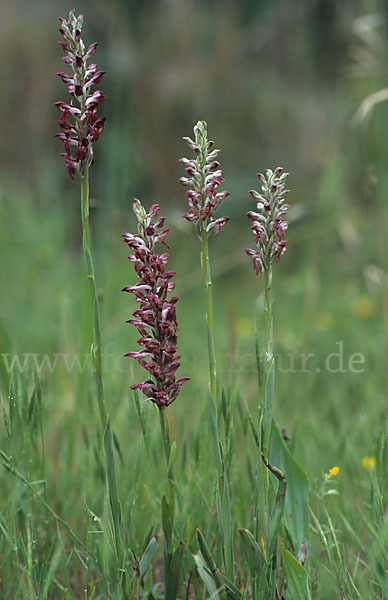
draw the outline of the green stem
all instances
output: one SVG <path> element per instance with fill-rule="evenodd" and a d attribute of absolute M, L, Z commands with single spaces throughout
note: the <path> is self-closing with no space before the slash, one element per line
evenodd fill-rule
<path fill-rule="evenodd" d="M 99 303 L 92 255 L 90 243 L 89 212 L 89 167 L 84 163 L 84 170 L 81 176 L 81 213 L 83 236 L 83 248 L 86 271 L 89 284 L 93 317 L 93 332 L 92 361 L 97 389 L 97 396 L 103 439 L 107 482 L 114 532 L 114 544 L 115 560 L 117 569 L 116 573 L 123 584 L 124 580 L 123 571 L 125 562 L 124 551 L 124 541 L 121 526 L 121 508 L 117 490 L 112 431 L 110 425 L 110 419 L 106 409 L 103 384 L 100 315 Z"/>
<path fill-rule="evenodd" d="M 214 339 L 213 316 L 212 286 L 208 247 L 208 239 L 209 235 L 204 228 L 201 235 L 202 245 L 201 262 L 205 283 L 206 307 L 207 330 L 209 362 L 210 388 L 214 401 L 216 401 L 217 386 L 216 363 Z"/>
<path fill-rule="evenodd" d="M 81 214 L 83 234 L 83 248 L 86 271 L 89 284 L 93 314 L 93 340 L 92 355 L 93 365 L 97 388 L 97 396 L 101 422 L 102 427 L 104 432 L 107 422 L 107 413 L 105 405 L 102 372 L 101 332 L 100 325 L 100 316 L 99 303 L 90 243 L 89 212 L 89 168 L 84 164 L 84 172 L 81 178 Z"/>
<path fill-rule="evenodd" d="M 172 521 L 174 520 L 175 506 L 175 484 L 174 461 L 173 457 L 171 455 L 172 448 L 169 421 L 167 411 L 165 407 L 159 407 L 159 418 L 162 436 L 167 471 L 168 489 L 168 498 L 170 509 L 170 514 L 172 517 Z"/>
<path fill-rule="evenodd" d="M 264 349 L 265 353 L 264 358 L 264 406 L 263 433 L 262 450 L 266 458 L 268 458 L 268 453 L 271 433 L 274 387 L 274 367 L 273 344 L 273 326 L 272 303 L 271 293 L 272 289 L 272 267 L 270 266 L 265 272 L 265 338 Z"/>
<path fill-rule="evenodd" d="M 268 459 L 272 422 L 272 412 L 274 389 L 274 368 L 273 345 L 273 327 L 272 304 L 271 292 L 272 288 L 272 268 L 270 265 L 267 271 L 265 269 L 265 303 L 264 310 L 265 314 L 264 339 L 264 354 L 262 362 L 263 367 L 262 388 L 262 424 L 261 451 L 262 456 Z M 261 504 L 260 511 L 262 516 L 261 520 L 264 531 L 269 527 L 270 523 L 269 473 L 264 463 L 262 461 L 258 468 L 261 470 L 261 490 L 260 494 L 261 500 Z"/>
<path fill-rule="evenodd" d="M 217 494 L 219 501 L 217 501 L 217 510 L 221 536 L 224 541 L 224 529 L 228 536 L 228 543 L 222 542 L 222 548 L 224 568 L 229 576 L 233 571 L 233 536 L 229 530 L 229 525 L 231 521 L 227 478 L 225 464 L 224 456 L 218 428 L 217 409 L 216 401 L 217 399 L 217 385 L 216 362 L 214 338 L 213 315 L 212 286 L 209 256 L 208 243 L 209 235 L 204 227 L 201 234 L 202 247 L 201 262 L 205 284 L 206 308 L 207 330 L 209 364 L 210 386 L 210 392 L 208 398 L 208 407 L 211 430 L 217 466 Z"/>
<path fill-rule="evenodd" d="M 164 573 L 165 599 L 169 600 L 169 587 L 168 583 L 171 578 L 169 574 L 173 572 L 174 540 L 175 497 L 175 479 L 174 466 L 175 442 L 171 443 L 171 439 L 169 423 L 167 411 L 165 407 L 159 407 L 159 419 L 161 430 L 165 457 L 166 465 L 168 489 L 167 499 L 163 494 L 162 503 L 162 522 L 164 533 Z"/>
<path fill-rule="evenodd" d="M 166 465 L 168 466 L 170 458 L 171 442 L 169 424 L 168 416 L 166 412 L 166 407 L 158 407 L 159 415 L 159 420 L 161 429 Z"/>

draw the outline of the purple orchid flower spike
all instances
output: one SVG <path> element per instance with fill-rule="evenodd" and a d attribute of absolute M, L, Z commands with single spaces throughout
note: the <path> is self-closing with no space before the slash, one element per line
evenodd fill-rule
<path fill-rule="evenodd" d="M 180 365 L 177 344 L 178 327 L 175 307 L 180 297 L 176 296 L 168 298 L 169 293 L 175 289 L 175 284 L 172 280 L 175 275 L 174 271 L 166 270 L 169 257 L 168 253 L 157 254 L 155 245 L 160 242 L 169 248 L 165 238 L 170 229 L 164 225 L 166 217 L 158 217 L 159 209 L 157 204 L 152 205 L 148 214 L 139 201 L 135 198 L 133 206 L 138 222 L 138 234 L 124 233 L 123 238 L 133 252 L 129 257 L 134 266 L 139 282 L 132 286 L 124 287 L 123 291 L 134 294 L 140 306 L 133 314 L 133 318 L 126 321 L 137 327 L 140 335 L 137 341 L 143 350 L 130 352 L 125 355 L 136 359 L 149 373 L 151 377 L 141 383 L 132 385 L 130 389 L 141 389 L 146 396 L 160 408 L 169 406 L 177 397 L 183 383 L 189 380 L 186 376 L 176 380 L 176 372 Z"/>
<path fill-rule="evenodd" d="M 258 177 L 261 185 L 261 191 L 250 190 L 250 194 L 257 202 L 257 212 L 250 211 L 246 214 L 252 221 L 251 228 L 255 239 L 257 250 L 248 249 L 244 250 L 252 260 L 254 268 L 257 274 L 267 271 L 274 262 L 278 262 L 287 249 L 288 243 L 285 239 L 285 233 L 288 228 L 288 222 L 283 220 L 283 216 L 288 212 L 289 205 L 285 203 L 289 190 L 285 189 L 286 180 L 289 174 L 283 172 L 283 168 L 279 167 L 274 171 L 267 169 L 264 174 L 259 173 Z"/>
<path fill-rule="evenodd" d="M 69 103 L 59 101 L 55 105 L 62 114 L 61 118 L 57 122 L 61 130 L 56 136 L 63 142 L 65 151 L 62 155 L 68 172 L 73 180 L 78 170 L 82 175 L 85 162 L 90 167 L 93 163 L 93 143 L 97 141 L 104 127 L 106 117 L 99 117 L 97 113 L 98 107 L 107 98 L 100 90 L 92 91 L 93 86 L 99 84 L 106 71 L 97 71 L 97 65 L 93 63 L 87 64 L 89 59 L 95 54 L 98 43 L 92 43 L 87 50 L 81 36 L 83 21 L 83 15 L 75 16 L 74 9 L 70 11 L 68 19 L 59 18 L 61 25 L 59 31 L 64 40 L 59 42 L 65 54 L 63 60 L 67 66 L 71 68 L 71 75 L 63 71 L 56 73 L 68 87 L 68 91 L 72 98 Z"/>
<path fill-rule="evenodd" d="M 224 182 L 223 172 L 217 159 L 220 150 L 214 148 L 214 141 L 208 141 L 207 134 L 207 125 L 205 121 L 200 121 L 194 126 L 195 142 L 187 136 L 183 138 L 196 155 L 195 159 L 180 158 L 186 169 L 187 176 L 179 179 L 180 183 L 189 188 L 186 194 L 189 206 L 189 210 L 183 217 L 195 224 L 196 232 L 200 237 L 204 229 L 208 232 L 213 231 L 216 236 L 228 221 L 229 217 L 214 218 L 214 214 L 222 201 L 229 195 L 229 191 L 218 191 L 218 186 Z"/>

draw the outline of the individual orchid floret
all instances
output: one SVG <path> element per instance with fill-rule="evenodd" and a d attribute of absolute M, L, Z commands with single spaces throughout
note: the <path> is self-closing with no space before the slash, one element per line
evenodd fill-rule
<path fill-rule="evenodd" d="M 200 121 L 194 126 L 195 141 L 188 137 L 183 138 L 196 155 L 195 159 L 180 158 L 186 169 L 187 176 L 179 178 L 181 184 L 189 188 L 186 194 L 189 206 L 189 210 L 183 217 L 195 224 L 196 231 L 199 236 L 205 231 L 209 232 L 213 231 L 216 236 L 229 219 L 228 217 L 214 218 L 214 213 L 222 201 L 230 194 L 226 191 L 217 191 L 220 184 L 224 182 L 223 172 L 217 159 L 220 150 L 214 148 L 214 141 L 208 141 L 207 132 L 207 125 L 205 121 Z"/>
<path fill-rule="evenodd" d="M 106 117 L 98 117 L 97 112 L 99 106 L 107 97 L 99 90 L 92 91 L 93 87 L 100 82 L 106 71 L 97 71 L 97 65 L 93 63 L 88 64 L 89 59 L 95 54 L 98 43 L 91 44 L 87 50 L 81 36 L 83 21 L 83 15 L 75 16 L 74 9 L 70 11 L 68 19 L 59 18 L 61 25 L 59 31 L 64 41 L 59 42 L 65 54 L 63 61 L 71 69 L 71 73 L 61 72 L 56 73 L 67 86 L 68 91 L 72 98 L 68 103 L 59 100 L 55 105 L 62 114 L 57 122 L 61 130 L 56 136 L 63 142 L 65 151 L 61 155 L 65 162 L 69 175 L 74 179 L 77 170 L 83 175 L 85 165 L 89 166 L 93 165 L 93 142 L 97 141 L 104 127 Z"/>
<path fill-rule="evenodd" d="M 289 209 L 289 205 L 285 203 L 289 190 L 285 189 L 286 180 L 289 174 L 283 172 L 283 168 L 279 167 L 274 171 L 267 169 L 264 174 L 259 173 L 258 177 L 261 185 L 261 191 L 250 190 L 250 194 L 257 202 L 257 212 L 250 211 L 246 214 L 253 222 L 251 228 L 253 232 L 257 248 L 256 250 L 248 249 L 243 250 L 251 257 L 256 274 L 266 271 L 274 262 L 278 262 L 287 249 L 287 242 L 285 238 L 285 233 L 288 228 L 288 222 L 282 219 Z"/>
<path fill-rule="evenodd" d="M 159 255 L 154 248 L 159 241 L 169 248 L 165 238 L 170 229 L 164 225 L 166 217 L 158 217 L 159 209 L 157 204 L 152 205 L 148 214 L 138 199 L 134 199 L 133 208 L 138 221 L 138 234 L 124 233 L 123 238 L 133 252 L 129 257 L 134 266 L 139 281 L 133 286 L 124 287 L 123 291 L 134 294 L 139 305 L 138 309 L 133 312 L 133 318 L 126 321 L 137 327 L 140 335 L 137 341 L 142 348 L 139 352 L 128 352 L 125 356 L 134 357 L 149 373 L 151 377 L 141 383 L 132 385 L 130 389 L 141 389 L 146 396 L 160 408 L 169 406 L 177 397 L 183 383 L 190 378 L 184 377 L 177 380 L 175 374 L 180 365 L 177 344 L 177 336 L 178 328 L 175 307 L 179 296 L 167 297 L 175 288 L 175 284 L 172 280 L 176 272 L 167 270 L 169 255 L 166 251 Z"/>

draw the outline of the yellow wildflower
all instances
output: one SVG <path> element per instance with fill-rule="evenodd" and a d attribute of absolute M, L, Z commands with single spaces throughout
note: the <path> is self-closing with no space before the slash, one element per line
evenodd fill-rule
<path fill-rule="evenodd" d="M 337 475 L 339 473 L 340 469 L 338 466 L 334 466 L 333 468 L 329 469 L 329 475 L 327 477 L 328 479 L 332 477 L 333 476 Z"/>
<path fill-rule="evenodd" d="M 315 319 L 315 324 L 318 329 L 322 331 L 327 331 L 331 329 L 333 325 L 333 317 L 331 313 L 323 311 L 321 311 L 316 314 Z"/>
<path fill-rule="evenodd" d="M 251 320 L 243 317 L 236 320 L 235 325 L 235 331 L 238 338 L 244 338 L 248 337 L 252 334 L 253 330 L 253 325 Z"/>
<path fill-rule="evenodd" d="M 363 467 L 367 469 L 375 469 L 376 465 L 376 457 L 374 456 L 364 456 L 361 462 Z"/>
<path fill-rule="evenodd" d="M 376 314 L 376 306 L 370 297 L 366 296 L 361 296 L 354 299 L 351 304 L 351 310 L 354 315 L 361 318 L 370 318 Z"/>

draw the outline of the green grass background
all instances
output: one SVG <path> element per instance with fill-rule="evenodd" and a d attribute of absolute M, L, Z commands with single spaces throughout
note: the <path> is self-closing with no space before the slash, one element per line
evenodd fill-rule
<path fill-rule="evenodd" d="M 363 456 L 379 456 L 387 409 L 386 315 L 387 131 L 388 103 L 380 104 L 368 122 L 357 126 L 353 118 L 364 97 L 386 86 L 388 6 L 374 1 L 209 2 L 182 0 L 134 2 L 95 0 L 75 7 L 85 14 L 85 39 L 102 43 L 95 59 L 107 73 L 101 87 L 108 94 L 106 130 L 96 146 L 96 163 L 91 173 L 92 233 L 101 298 L 107 404 L 120 448 L 118 477 L 131 546 L 137 550 L 152 521 L 158 530 L 161 462 L 159 433 L 152 407 L 147 405 L 151 460 L 147 457 L 129 385 L 143 377 L 136 364 L 122 355 L 136 346 L 136 333 L 126 322 L 134 308 L 133 299 L 119 290 L 135 280 L 120 233 L 135 228 L 130 199 L 137 195 L 146 206 L 158 201 L 171 227 L 171 263 L 178 276 L 181 376 L 191 377 L 172 409 L 172 432 L 178 443 L 179 529 L 195 549 L 195 527 L 200 526 L 210 536 L 216 535 L 210 441 L 206 411 L 207 366 L 203 292 L 198 243 L 191 226 L 180 218 L 186 209 L 184 191 L 176 181 L 182 173 L 177 159 L 188 152 L 181 136 L 189 135 L 197 119 L 207 119 L 210 135 L 222 149 L 221 161 L 230 195 L 220 211 L 232 220 L 211 245 L 217 354 L 222 384 L 231 391 L 234 434 L 232 493 L 236 527 L 243 527 L 253 499 L 249 471 L 254 463 L 255 448 L 244 409 L 244 398 L 254 411 L 257 397 L 254 351 L 254 319 L 261 327 L 262 285 L 242 250 L 252 243 L 246 211 L 253 207 L 247 190 L 257 187 L 256 171 L 282 164 L 291 174 L 289 248 L 274 275 L 275 352 L 287 366 L 288 354 L 314 353 L 309 372 L 277 373 L 275 416 L 280 427 L 286 427 L 295 454 L 313 485 L 331 467 L 338 464 L 337 495 L 324 500 L 336 527 L 344 562 L 353 573 L 362 597 L 386 598 L 386 564 L 382 535 L 375 535 L 371 483 L 375 475 L 361 466 Z M 53 102 L 66 96 L 64 86 L 51 75 L 62 68 L 55 35 L 56 19 L 74 6 L 66 2 L 18 2 L 1 5 L 0 67 L 2 131 L 0 143 L 0 354 L 88 354 L 91 334 L 91 319 L 82 261 L 78 185 L 70 181 L 58 157 Z M 15 425 L 12 445 L 1 425 L 0 447 L 12 455 L 31 481 L 45 477 L 49 504 L 84 538 L 87 525 L 82 502 L 99 515 L 104 515 L 104 486 L 96 436 L 98 417 L 90 370 L 69 372 L 61 366 L 41 373 L 44 456 L 28 440 L 34 423 Z M 0 590 L 4 598 L 31 597 L 30 574 L 53 562 L 44 556 L 57 532 L 52 520 L 5 470 L 1 474 L 0 522 L 18 550 L 13 550 L 4 532 L 0 539 Z M 61 532 L 56 575 L 47 597 L 81 597 L 83 568 L 65 534 Z M 342 342 L 346 361 L 357 352 L 366 358 L 363 373 L 329 373 L 323 365 Z M 334 598 L 339 585 L 323 566 L 326 554 L 312 541 L 312 566 L 319 564 L 317 598 Z M 21 378 L 16 403 L 26 407 L 37 377 L 32 367 Z M 0 362 L 3 407 L 8 412 L 8 374 Z M 28 568 L 29 531 L 39 541 Z M 344 514 L 365 547 L 363 552 L 340 516 Z M 26 577 L 18 592 L 16 583 L 21 573 Z M 369 20 L 355 21 L 366 14 L 375 16 Z"/>

